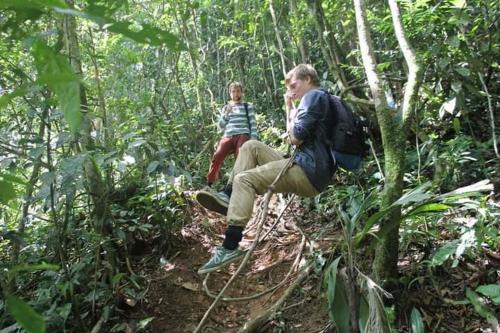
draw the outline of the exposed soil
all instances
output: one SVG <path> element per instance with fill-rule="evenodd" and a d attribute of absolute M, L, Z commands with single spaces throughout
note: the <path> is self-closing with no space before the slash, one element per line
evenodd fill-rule
<path fill-rule="evenodd" d="M 133 268 L 149 278 L 149 288 L 145 296 L 138 302 L 131 302 L 124 313 L 128 326 L 125 332 L 137 332 L 137 323 L 146 318 L 155 317 L 142 332 L 193 332 L 212 302 L 203 286 L 204 276 L 197 275 L 197 269 L 209 259 L 211 251 L 221 243 L 225 226 L 223 216 L 206 211 L 193 201 L 188 209 L 193 221 L 183 227 L 177 239 L 176 244 L 162 260 L 157 257 L 151 259 L 147 265 L 139 260 Z M 277 285 L 289 275 L 283 286 L 263 296 L 248 300 L 234 302 L 220 301 L 210 316 L 201 332 L 238 332 L 248 321 L 278 300 L 297 275 L 297 271 L 306 261 L 312 259 L 311 252 L 327 254 L 315 261 L 330 260 L 338 255 L 333 248 L 341 236 L 340 227 L 333 223 L 326 223 L 323 218 L 310 214 L 306 216 L 298 201 L 294 200 L 282 217 L 278 225 L 256 249 L 250 262 L 225 293 L 225 297 L 233 298 L 254 295 Z M 421 249 L 416 249 L 413 254 L 401 259 L 400 270 L 408 283 L 405 297 L 400 306 L 403 312 L 409 314 L 414 305 L 422 312 L 428 332 L 489 332 L 487 323 L 475 313 L 470 305 L 457 305 L 453 300 L 464 300 L 464 286 L 472 287 L 480 283 L 491 282 L 499 263 L 487 259 L 480 263 L 462 263 L 454 269 L 444 266 L 435 272 L 423 271 L 419 263 L 424 255 Z M 280 312 L 259 332 L 335 332 L 329 319 L 327 302 L 322 282 L 323 278 L 320 270 L 312 275 L 287 299 Z M 207 283 L 208 289 L 216 296 L 238 267 L 239 261 L 209 275 Z M 263 235 L 272 226 L 285 207 L 286 199 L 280 197 L 272 199 L 268 218 Z M 256 226 L 249 224 L 241 247 L 249 247 L 255 236 Z M 408 319 L 398 324 L 401 332 L 409 332 Z M 293 272 L 288 272 L 299 256 L 299 263 Z M 369 255 L 359 260 L 365 260 L 368 266 L 370 259 Z M 308 240 L 304 247 L 302 232 Z"/>

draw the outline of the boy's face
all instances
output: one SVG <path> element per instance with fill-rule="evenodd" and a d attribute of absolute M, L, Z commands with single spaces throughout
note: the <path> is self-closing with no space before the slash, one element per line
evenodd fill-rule
<path fill-rule="evenodd" d="M 300 100 L 312 87 L 311 83 L 311 79 L 308 77 L 305 79 L 299 79 L 294 76 L 293 76 L 289 82 L 288 81 L 287 90 L 289 95 L 295 100 Z"/>
<path fill-rule="evenodd" d="M 242 96 L 242 92 L 240 87 L 231 87 L 229 91 L 230 96 L 232 101 L 237 102 L 239 102 L 240 101 Z"/>

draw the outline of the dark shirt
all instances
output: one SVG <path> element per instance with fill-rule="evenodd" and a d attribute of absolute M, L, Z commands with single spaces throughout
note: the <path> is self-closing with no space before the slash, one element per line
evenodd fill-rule
<path fill-rule="evenodd" d="M 306 93 L 302 98 L 298 107 L 298 112 L 293 129 L 293 133 L 295 137 L 303 142 L 297 149 L 297 153 L 295 159 L 295 163 L 303 169 L 311 183 L 319 192 L 323 191 L 327 186 L 331 184 L 331 180 L 336 170 L 335 164 L 331 156 L 329 148 L 324 139 L 327 127 L 333 125 L 329 112 L 329 100 L 328 96 L 324 91 L 317 89 L 313 89 Z"/>

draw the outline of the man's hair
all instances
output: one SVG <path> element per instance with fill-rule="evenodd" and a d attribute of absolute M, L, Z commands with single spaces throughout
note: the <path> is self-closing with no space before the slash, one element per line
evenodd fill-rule
<path fill-rule="evenodd" d="M 237 81 L 232 81 L 228 86 L 228 91 L 229 91 L 233 88 L 238 88 L 242 91 L 243 91 L 243 87 L 241 83 Z"/>
<path fill-rule="evenodd" d="M 292 79 L 294 77 L 301 80 L 305 80 L 305 79 L 309 78 L 311 79 L 311 83 L 316 86 L 320 86 L 320 83 L 318 75 L 316 71 L 312 65 L 308 64 L 299 64 L 287 73 L 285 77 L 285 85 L 288 85 Z"/>

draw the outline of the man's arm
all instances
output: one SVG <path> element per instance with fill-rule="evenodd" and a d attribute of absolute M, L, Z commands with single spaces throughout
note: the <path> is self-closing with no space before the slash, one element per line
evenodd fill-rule
<path fill-rule="evenodd" d="M 325 113 L 328 107 L 326 99 L 319 93 L 312 92 L 304 95 L 298 108 L 298 113 L 294 119 L 293 128 L 293 134 L 298 141 L 302 142 L 314 138 L 318 130 L 321 130 L 318 124 L 324 120 Z"/>

